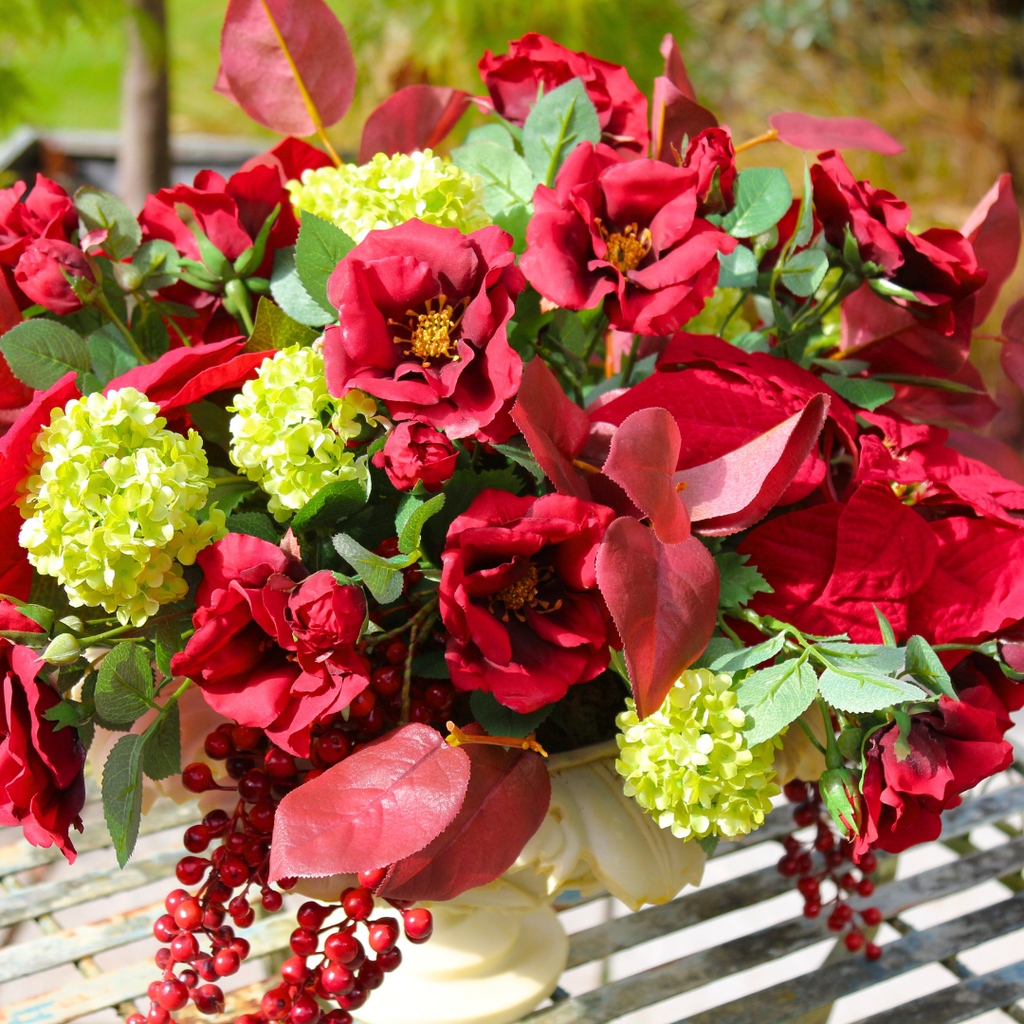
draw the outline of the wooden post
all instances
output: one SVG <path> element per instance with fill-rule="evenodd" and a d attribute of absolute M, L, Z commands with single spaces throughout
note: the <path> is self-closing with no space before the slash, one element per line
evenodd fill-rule
<path fill-rule="evenodd" d="M 126 21 L 127 53 L 122 83 L 121 136 L 118 164 L 119 194 L 135 212 L 140 211 L 148 194 L 170 185 L 169 99 L 166 18 L 164 0 L 127 0 L 128 15 Z"/>

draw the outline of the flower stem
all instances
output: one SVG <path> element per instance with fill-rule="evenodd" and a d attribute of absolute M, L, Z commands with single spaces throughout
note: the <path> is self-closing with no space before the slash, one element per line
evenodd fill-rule
<path fill-rule="evenodd" d="M 532 750 L 547 758 L 548 754 L 532 733 L 525 737 L 507 737 L 467 734 L 450 720 L 447 724 L 450 734 L 446 741 L 452 746 L 456 747 L 467 744 L 474 744 L 497 745 L 509 748 L 519 748 L 525 750 Z"/>
<path fill-rule="evenodd" d="M 738 153 L 763 143 L 774 141 L 779 133 L 775 128 L 770 130 L 735 147 L 735 152 Z"/>

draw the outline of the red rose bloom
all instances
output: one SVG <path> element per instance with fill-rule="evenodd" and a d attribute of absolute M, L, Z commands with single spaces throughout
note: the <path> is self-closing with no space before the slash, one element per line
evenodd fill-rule
<path fill-rule="evenodd" d="M 698 313 L 714 290 L 719 276 L 718 252 L 731 253 L 738 242 L 697 215 L 699 172 L 648 159 L 623 162 L 607 146 L 584 143 L 577 147 L 559 170 L 554 189 L 539 185 L 534 196 L 535 213 L 527 229 L 527 248 L 520 263 L 529 281 L 548 300 L 567 309 L 593 308 L 607 296 L 606 310 L 614 328 L 646 335 L 666 335 L 676 330 Z"/>
<path fill-rule="evenodd" d="M 49 685 L 36 679 L 36 673 L 45 666 L 35 651 L 0 639 L 0 685 L 2 692 L 0 711 L 0 825 L 21 827 L 28 842 L 36 846 L 49 847 L 55 843 L 70 863 L 77 855 L 68 835 L 71 825 L 82 831 L 80 813 L 85 802 L 84 764 L 85 752 L 74 729 L 66 727 L 58 731 L 55 724 L 44 718 L 45 713 L 59 702 L 59 696 Z M 8 601 L 0 602 L 0 617 L 4 628 L 32 632 L 40 631 L 38 625 L 21 614 Z"/>
<path fill-rule="evenodd" d="M 458 453 L 444 435 L 425 425 L 406 421 L 397 425 L 388 435 L 382 450 L 374 454 L 372 463 L 379 468 L 383 468 L 392 484 L 399 490 L 408 491 L 414 488 L 417 482 L 422 481 L 428 491 L 437 492 L 454 473 Z"/>
<path fill-rule="evenodd" d="M 68 241 L 78 226 L 78 215 L 72 200 L 61 186 L 38 174 L 35 185 L 26 198 L 27 185 L 19 180 L 10 188 L 0 190 L 0 266 L 12 268 L 32 241 L 42 238 Z"/>
<path fill-rule="evenodd" d="M 445 654 L 454 685 L 461 690 L 483 689 L 517 712 L 528 713 L 560 699 L 572 684 L 586 682 L 608 667 L 610 645 L 617 635 L 596 583 L 595 563 L 599 542 L 615 515 L 608 507 L 560 495 L 518 497 L 504 491 L 487 489 L 449 527 L 440 590 L 442 620 L 451 634 Z"/>
<path fill-rule="evenodd" d="M 93 281 L 93 275 L 80 248 L 67 242 L 50 239 L 41 239 L 28 246 L 17 263 L 14 273 L 15 281 L 25 295 L 34 302 L 59 315 L 65 315 L 79 311 L 83 304 L 67 280 L 64 274 Z"/>
<path fill-rule="evenodd" d="M 172 667 L 175 674 L 190 676 L 200 687 L 210 707 L 241 724 L 265 729 L 271 740 L 297 756 L 309 756 L 311 724 L 320 716 L 342 710 L 368 683 L 366 667 L 353 648 L 366 617 L 365 599 L 360 587 L 340 585 L 328 571 L 305 578 L 306 570 L 272 544 L 247 535 L 231 534 L 202 551 L 196 560 L 205 575 L 197 593 L 197 610 L 192 620 L 196 628 L 184 651 L 175 656 Z"/>
<path fill-rule="evenodd" d="M 702 131 L 691 140 L 682 163 L 683 168 L 696 170 L 698 176 L 697 193 L 699 201 L 698 214 L 702 216 L 711 213 L 722 213 L 734 206 L 734 188 L 738 172 L 735 163 L 735 153 L 729 132 L 721 128 L 710 128 Z"/>
<path fill-rule="evenodd" d="M 960 803 L 960 794 L 1009 766 L 1013 759 L 1012 746 L 1002 738 L 1010 723 L 999 700 L 987 686 L 975 686 L 961 693 L 957 702 L 943 695 L 935 711 L 913 716 L 908 741 L 911 753 L 901 761 L 894 750 L 900 731 L 895 723 L 873 733 L 868 743 L 863 788 L 865 819 L 861 834 L 855 840 L 854 854 L 860 856 L 873 846 L 894 854 L 910 847 L 937 839 L 941 831 L 941 812 Z"/>
<path fill-rule="evenodd" d="M 510 235 L 493 226 L 466 235 L 454 229 L 428 225 L 414 219 L 390 229 L 370 232 L 337 267 L 328 282 L 328 297 L 339 312 L 340 324 L 325 331 L 324 352 L 328 391 L 337 397 L 354 387 L 383 400 L 396 420 L 414 419 L 443 431 L 451 437 L 464 437 L 486 428 L 518 390 L 522 369 L 521 360 L 508 344 L 507 325 L 525 280 L 515 264 Z"/>
<path fill-rule="evenodd" d="M 575 78 L 580 78 L 597 111 L 603 140 L 628 158 L 646 155 L 649 146 L 648 107 L 646 99 L 623 67 L 593 58 L 587 54 L 572 52 L 538 33 L 532 32 L 509 44 L 508 55 L 496 56 L 488 49 L 478 65 L 497 114 L 514 124 L 523 126 L 541 90 L 547 92 Z"/>

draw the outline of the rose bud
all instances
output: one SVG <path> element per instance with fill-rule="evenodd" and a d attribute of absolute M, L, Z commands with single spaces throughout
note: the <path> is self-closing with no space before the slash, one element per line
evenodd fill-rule
<path fill-rule="evenodd" d="M 94 278 L 81 249 L 67 242 L 44 238 L 33 242 L 21 256 L 15 268 L 15 280 L 25 294 L 34 302 L 59 315 L 69 314 L 82 309 L 82 302 L 65 275 L 86 279 L 91 282 Z"/>
<path fill-rule="evenodd" d="M 861 799 L 855 774 L 848 768 L 830 769 L 823 773 L 819 782 L 819 788 L 826 806 L 836 825 L 846 837 L 850 838 L 860 833 L 862 824 Z"/>
<path fill-rule="evenodd" d="M 453 475 L 458 454 L 446 437 L 431 427 L 418 423 L 406 421 L 398 424 L 387 437 L 383 450 L 373 456 L 373 465 L 384 469 L 391 483 L 398 489 L 404 491 L 411 490 L 420 480 L 428 491 L 438 491 Z"/>

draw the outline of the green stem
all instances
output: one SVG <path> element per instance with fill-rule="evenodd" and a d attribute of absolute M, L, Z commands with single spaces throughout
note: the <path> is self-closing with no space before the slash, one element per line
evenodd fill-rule
<path fill-rule="evenodd" d="M 814 735 L 812 730 L 802 717 L 798 717 L 795 721 L 802 729 L 805 733 L 807 737 L 813 745 L 822 755 L 827 757 L 827 753 L 825 749 Z"/>
<path fill-rule="evenodd" d="M 832 725 L 830 710 L 823 697 L 819 693 L 816 698 L 822 715 L 827 738 L 826 765 L 829 770 L 845 767 L 845 760 L 839 750 L 835 734 Z"/>
<path fill-rule="evenodd" d="M 115 325 L 126 341 L 132 353 L 140 365 L 147 364 L 151 361 L 142 351 L 126 326 L 115 313 L 105 295 L 101 291 L 96 296 L 95 303 L 109 320 Z"/>
<path fill-rule="evenodd" d="M 629 386 L 635 365 L 640 345 L 641 339 L 641 335 L 634 335 L 632 344 L 626 360 L 623 367 L 621 385 L 624 389 Z"/>
<path fill-rule="evenodd" d="M 742 649 L 744 645 L 741 639 L 735 631 L 725 623 L 724 615 L 720 612 L 718 615 L 718 623 L 719 627 L 733 642 L 737 649 Z"/>
<path fill-rule="evenodd" d="M 744 289 L 739 299 L 731 309 L 723 321 L 719 326 L 716 333 L 723 338 L 725 329 L 733 317 L 743 305 L 746 301 L 750 293 L 751 289 Z"/>

